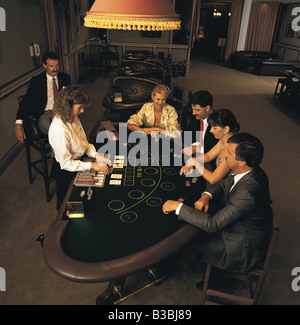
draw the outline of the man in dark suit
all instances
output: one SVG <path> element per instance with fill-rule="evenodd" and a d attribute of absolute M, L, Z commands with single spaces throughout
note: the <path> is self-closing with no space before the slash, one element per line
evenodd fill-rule
<path fill-rule="evenodd" d="M 179 218 L 201 229 L 199 236 L 197 237 L 196 246 L 198 253 L 198 259 L 202 262 L 211 264 L 220 269 L 240 273 L 246 273 L 255 267 L 263 258 L 266 252 L 272 225 L 272 214 L 270 206 L 270 199 L 268 178 L 264 172 L 259 166 L 263 156 L 263 146 L 257 138 L 247 133 L 242 133 L 232 136 L 228 141 L 228 150 L 225 158 L 228 166 L 236 175 L 230 175 L 207 188 L 198 201 L 194 203 L 195 209 L 176 201 L 167 201 L 163 206 L 164 213 L 175 211 Z M 216 212 L 209 213 L 210 200 L 214 200 L 210 207 L 216 208 L 216 201 L 220 204 Z"/>
<path fill-rule="evenodd" d="M 191 145 L 184 148 L 182 152 L 188 155 L 191 155 L 197 152 L 208 152 L 218 141 L 213 135 L 210 131 L 211 127 L 208 123 L 207 119 L 213 111 L 213 97 L 208 91 L 204 90 L 200 90 L 193 95 L 190 100 L 189 105 L 192 110 L 192 116 L 187 116 L 186 126 L 183 127 L 183 131 L 192 131 L 192 141 Z M 203 139 L 197 138 L 201 129 L 201 124 L 202 122 Z M 204 149 L 200 148 L 204 145 Z"/>
<path fill-rule="evenodd" d="M 37 76 L 32 78 L 28 89 L 21 103 L 16 118 L 15 129 L 16 137 L 22 144 L 26 136 L 24 131 L 23 122 L 26 123 L 29 117 L 31 116 L 37 119 L 39 130 L 43 133 L 47 135 L 50 124 L 53 116 L 52 111 L 54 101 L 58 91 L 64 86 L 69 86 L 71 83 L 69 75 L 59 72 L 59 58 L 55 52 L 46 52 L 42 59 L 45 72 Z"/>

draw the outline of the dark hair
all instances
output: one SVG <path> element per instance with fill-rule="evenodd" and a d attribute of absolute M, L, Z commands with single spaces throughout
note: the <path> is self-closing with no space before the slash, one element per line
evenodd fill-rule
<path fill-rule="evenodd" d="M 247 166 L 252 167 L 258 167 L 262 160 L 264 152 L 264 148 L 262 144 L 258 138 L 247 133 L 239 133 L 234 135 L 228 139 L 228 143 L 235 143 L 239 145 L 236 147 L 235 156 L 236 160 L 242 161 L 246 161 Z"/>
<path fill-rule="evenodd" d="M 212 107 L 213 103 L 213 98 L 211 94 L 207 91 L 206 90 L 202 90 L 197 92 L 191 97 L 189 104 L 192 105 L 200 105 L 201 107 L 205 107 L 209 105 Z"/>
<path fill-rule="evenodd" d="M 50 51 L 51 52 L 47 52 L 43 55 L 42 60 L 43 63 L 46 64 L 48 59 L 55 60 L 59 60 L 59 56 L 54 52 Z"/>
<path fill-rule="evenodd" d="M 215 126 L 219 126 L 223 128 L 227 125 L 230 129 L 230 132 L 236 133 L 240 131 L 240 126 L 237 122 L 236 118 L 232 112 L 228 109 L 223 109 L 215 111 L 208 117 L 208 122 L 209 124 Z"/>

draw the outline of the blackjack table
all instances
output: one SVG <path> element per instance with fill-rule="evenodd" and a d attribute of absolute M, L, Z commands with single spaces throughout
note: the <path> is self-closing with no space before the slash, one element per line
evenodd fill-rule
<path fill-rule="evenodd" d="M 153 60 L 157 58 L 157 55 L 149 51 L 145 50 L 134 50 L 130 51 L 126 51 L 125 56 L 124 54 L 124 59 L 129 60 L 137 60 L 142 61 L 149 60 Z"/>
<path fill-rule="evenodd" d="M 155 77 L 155 78 L 159 79 L 161 78 L 163 69 L 162 66 L 151 62 L 135 60 L 123 60 L 121 67 L 119 71 L 119 74 L 123 76 L 131 76 L 143 78 Z"/>
<path fill-rule="evenodd" d="M 121 144 L 116 140 L 116 155 L 110 157 L 111 161 L 124 160 L 124 165 L 117 165 L 105 179 L 103 187 L 91 187 L 93 195 L 82 197 L 82 192 L 87 191 L 88 187 L 75 186 L 71 184 L 63 205 L 56 218 L 51 224 L 44 237 L 43 246 L 43 252 L 46 264 L 58 275 L 66 279 L 76 282 L 93 283 L 109 281 L 108 287 L 96 300 L 97 304 L 108 304 L 120 302 L 126 294 L 118 292 L 124 290 L 126 277 L 141 271 L 147 271 L 149 283 L 144 286 L 157 283 L 165 278 L 167 272 L 163 271 L 161 275 L 155 275 L 153 270 L 158 270 L 166 260 L 190 241 L 198 234 L 199 229 L 178 219 L 177 215 L 173 212 L 167 215 L 163 213 L 162 206 L 166 200 L 178 200 L 192 206 L 200 196 L 205 187 L 205 183 L 201 177 L 195 182 L 189 178 L 179 175 L 180 166 L 180 160 L 174 158 L 174 146 L 162 148 L 162 143 L 151 143 L 151 147 L 130 142 Z M 68 217 L 67 202 L 83 202 L 84 218 L 72 218 Z M 116 173 L 120 182 L 116 186 L 115 179 Z"/>
<path fill-rule="evenodd" d="M 159 84 L 154 81 L 148 79 L 133 77 L 124 76 L 120 76 L 111 80 L 111 81 L 106 94 L 103 100 L 103 106 L 108 109 L 115 113 L 119 113 L 124 115 L 128 115 L 135 113 L 139 109 L 147 102 L 151 102 L 151 93 L 155 85 Z"/>

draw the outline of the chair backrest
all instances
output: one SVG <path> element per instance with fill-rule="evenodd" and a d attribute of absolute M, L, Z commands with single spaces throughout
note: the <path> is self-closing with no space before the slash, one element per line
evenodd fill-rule
<path fill-rule="evenodd" d="M 222 291 L 209 289 L 208 285 L 212 267 L 212 265 L 208 264 L 206 270 L 200 304 L 216 304 L 217 300 L 220 305 L 220 301 L 228 303 L 243 304 L 247 304 L 256 305 L 259 299 L 266 275 L 269 268 L 271 258 L 273 253 L 277 238 L 279 234 L 279 229 L 277 226 L 275 218 L 273 216 L 273 225 L 267 250 L 263 263 L 258 267 L 251 271 L 247 274 L 238 274 L 229 272 L 225 272 L 226 276 L 230 278 L 241 280 L 245 283 L 250 290 L 250 298 L 245 297 L 241 295 L 233 294 Z"/>
<path fill-rule="evenodd" d="M 255 269 L 248 274 L 252 275 L 260 277 L 259 278 L 258 282 L 255 289 L 253 299 L 253 304 L 257 304 L 262 288 L 265 278 L 267 271 L 268 271 L 271 259 L 275 246 L 279 233 L 279 229 L 276 222 L 275 218 L 273 216 L 273 225 L 269 243 L 265 258 L 261 269 L 259 268 Z"/>
<path fill-rule="evenodd" d="M 192 111 L 190 104 L 190 98 L 192 97 L 193 93 L 190 91 L 189 90 L 187 100 L 183 106 L 182 111 L 182 117 L 181 124 L 182 130 L 186 130 L 186 129 L 190 123 L 192 118 L 193 118 Z"/>

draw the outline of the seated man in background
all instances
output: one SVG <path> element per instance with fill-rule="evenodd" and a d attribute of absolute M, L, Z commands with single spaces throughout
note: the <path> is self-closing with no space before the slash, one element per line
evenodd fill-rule
<path fill-rule="evenodd" d="M 67 86 L 71 84 L 70 76 L 64 73 L 59 72 L 59 58 L 55 52 L 46 52 L 43 56 L 42 60 L 43 62 L 43 66 L 46 71 L 39 75 L 32 78 L 28 89 L 25 96 L 22 101 L 16 116 L 15 131 L 16 136 L 19 142 L 23 143 L 26 136 L 24 130 L 23 122 L 27 120 L 30 116 L 37 119 L 39 130 L 46 135 L 48 135 L 48 130 L 52 120 L 53 112 L 52 112 L 54 101 L 57 95 L 58 90 L 62 89 L 62 87 Z"/>
<path fill-rule="evenodd" d="M 222 270 L 240 273 L 245 273 L 251 270 L 264 258 L 267 248 L 272 225 L 272 214 L 270 206 L 270 199 L 268 177 L 259 166 L 263 156 L 263 146 L 257 138 L 247 133 L 238 133 L 229 138 L 227 151 L 225 158 L 227 165 L 235 174 L 222 179 L 218 182 L 208 187 L 199 200 L 194 204 L 195 208 L 190 207 L 177 201 L 166 201 L 163 206 L 163 212 L 167 214 L 175 210 L 179 218 L 201 229 L 196 241 L 196 247 L 199 262 L 211 264 Z M 220 204 L 216 213 L 208 213 L 211 199 Z"/>
<path fill-rule="evenodd" d="M 185 147 L 182 152 L 187 155 L 191 155 L 197 152 L 195 151 L 205 153 L 212 149 L 216 145 L 218 141 L 213 135 L 210 131 L 211 127 L 208 122 L 208 117 L 212 114 L 213 110 L 213 97 L 208 91 L 204 90 L 200 90 L 195 93 L 191 98 L 189 104 L 192 110 L 192 116 L 188 116 L 184 126 L 183 127 L 183 131 L 192 131 L 192 139 L 193 143 L 189 146 Z M 198 132 L 202 131 L 204 133 L 199 135 L 202 138 L 197 138 L 197 130 Z"/>

